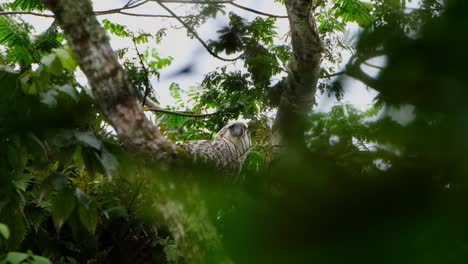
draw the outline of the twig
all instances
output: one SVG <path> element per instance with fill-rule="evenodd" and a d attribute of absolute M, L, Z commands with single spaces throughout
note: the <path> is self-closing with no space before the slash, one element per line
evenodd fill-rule
<path fill-rule="evenodd" d="M 128 4 L 132 1 L 127 2 L 123 7 L 112 9 L 100 11 L 94 11 L 95 15 L 106 15 L 111 14 L 118 13 L 123 10 L 133 9 L 137 7 L 145 4 L 149 2 L 149 0 L 145 0 L 138 3 L 137 2 L 139 1 L 137 1 L 130 5 Z"/>

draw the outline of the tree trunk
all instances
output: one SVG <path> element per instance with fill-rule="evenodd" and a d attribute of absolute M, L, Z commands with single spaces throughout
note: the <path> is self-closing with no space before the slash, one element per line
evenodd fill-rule
<path fill-rule="evenodd" d="M 63 30 L 68 43 L 73 51 L 76 59 L 82 70 L 87 77 L 94 96 L 102 112 L 116 131 L 121 141 L 126 147 L 135 151 L 147 153 L 159 158 L 173 158 L 178 151 L 177 147 L 161 133 L 158 127 L 154 126 L 146 117 L 133 92 L 127 76 L 110 45 L 106 31 L 102 28 L 94 15 L 90 1 L 86 0 L 44 0 L 45 5 L 54 13 L 56 19 Z"/>
<path fill-rule="evenodd" d="M 312 8 L 316 1 L 308 0 L 286 0 L 286 7 L 289 19 L 293 53 L 290 59 L 288 67 L 289 72 L 287 77 L 285 83 L 273 128 L 273 133 L 272 146 L 284 146 L 301 149 L 304 148 L 304 132 L 306 125 L 306 117 L 315 102 L 315 94 L 320 72 L 321 56 L 322 47 L 319 35 L 315 25 L 315 20 L 312 13 Z"/>

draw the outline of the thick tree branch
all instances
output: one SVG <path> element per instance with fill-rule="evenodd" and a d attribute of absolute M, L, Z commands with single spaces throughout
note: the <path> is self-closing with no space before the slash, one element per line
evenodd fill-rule
<path fill-rule="evenodd" d="M 350 59 L 347 65 L 346 66 L 346 73 L 347 75 L 356 79 L 362 82 L 366 85 L 370 87 L 376 87 L 376 80 L 366 73 L 361 69 L 361 64 L 371 66 L 366 63 L 366 61 L 372 58 L 384 55 L 385 53 L 384 51 L 378 50 L 380 51 L 375 51 L 371 52 L 365 56 L 358 56 L 358 54 L 354 54 Z M 380 66 L 379 69 L 381 70 Z"/>
<path fill-rule="evenodd" d="M 315 102 L 315 94 L 318 80 L 320 77 L 320 69 L 322 46 L 319 35 L 315 26 L 315 19 L 311 13 L 311 8 L 314 2 L 309 0 L 286 0 L 286 5 L 291 31 L 292 50 L 293 52 L 288 65 L 288 74 L 285 87 L 282 93 L 273 129 L 273 136 L 272 145 L 286 145 L 294 147 L 304 146 L 304 140 L 305 118 Z"/>
<path fill-rule="evenodd" d="M 188 112 L 183 112 L 168 110 L 160 108 L 159 107 L 155 108 L 148 107 L 146 109 L 156 113 L 162 113 L 180 116 L 198 118 L 204 118 L 221 114 L 228 112 L 228 110 L 220 110 L 212 113 L 202 114 L 196 114 Z"/>
<path fill-rule="evenodd" d="M 142 108 L 135 97 L 126 73 L 119 63 L 117 58 L 109 43 L 109 39 L 104 28 L 99 23 L 94 15 L 90 1 L 62 0 L 44 0 L 45 5 L 54 13 L 57 21 L 62 29 L 80 67 L 87 77 L 97 102 L 102 111 L 116 131 L 122 143 L 129 148 L 142 152 L 148 153 L 157 157 L 174 157 L 177 153 L 176 146 L 166 138 L 162 134 L 146 117 Z"/>
<path fill-rule="evenodd" d="M 369 75 L 360 69 L 358 68 L 354 68 L 346 71 L 346 75 L 347 75 L 362 82 L 363 83 L 367 86 L 370 87 L 376 87 L 377 85 L 377 81 Z"/>

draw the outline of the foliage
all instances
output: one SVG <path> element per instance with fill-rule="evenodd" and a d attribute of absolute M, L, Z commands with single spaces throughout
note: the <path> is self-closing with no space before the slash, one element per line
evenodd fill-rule
<path fill-rule="evenodd" d="M 291 45 L 276 45 L 275 19 L 256 18 L 249 22 L 233 12 L 229 14 L 229 25 L 219 31 L 219 38 L 208 43 L 216 53 L 241 54 L 245 70 L 230 71 L 227 65 L 207 74 L 202 84 L 189 90 L 174 83 L 169 89 L 177 105 L 170 109 L 196 113 L 223 110 L 221 114 L 202 119 L 169 115 L 161 122 L 161 130 L 172 140 L 210 139 L 227 121 L 241 117 L 248 120 L 253 146 L 239 179 L 228 179 L 206 168 L 182 163 L 162 164 L 122 149 L 115 135 L 95 106 L 89 87 L 77 81 L 77 65 L 54 22 L 45 32 L 34 34 L 32 25 L 14 17 L 0 16 L 0 74 L 0 263 L 210 263 L 311 263 L 463 263 L 466 259 L 466 194 L 467 108 L 465 104 L 467 79 L 465 72 L 467 38 L 461 34 L 467 25 L 466 4 L 461 1 L 421 1 L 421 9 L 409 11 L 404 1 L 384 0 L 365 1 L 318 1 L 313 11 L 325 46 L 323 76 L 334 73 L 340 63 L 344 51 L 353 53 L 344 71 L 379 92 L 374 107 L 362 112 L 345 102 L 324 113 L 309 113 L 305 153 L 288 152 L 278 156 L 270 147 L 270 110 L 279 104 L 277 97 L 291 52 Z M 135 89 L 146 93 L 153 77 L 158 78 L 161 69 L 170 65 L 173 57 L 163 58 L 150 44 L 164 36 L 164 31 L 154 35 L 142 31 L 134 33 L 126 27 L 103 19 L 103 24 L 110 33 L 131 40 L 134 46 L 117 52 Z M 195 7 L 196 16 L 185 18 L 194 28 L 224 11 L 222 4 L 213 3 Z M 361 67 L 368 59 L 386 55 L 387 63 L 376 77 L 366 76 Z M 8 10 L 44 10 L 40 0 L 17 0 L 3 7 Z M 356 46 L 340 37 L 350 22 L 362 27 Z M 319 89 L 342 95 L 343 79 L 324 78 Z M 397 117 L 405 108 L 411 119 L 404 124 Z"/>

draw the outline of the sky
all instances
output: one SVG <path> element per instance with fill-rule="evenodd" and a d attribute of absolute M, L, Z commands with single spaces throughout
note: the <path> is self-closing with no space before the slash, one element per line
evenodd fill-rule
<path fill-rule="evenodd" d="M 166 31 L 166 35 L 156 48 L 162 57 L 171 56 L 175 59 L 170 67 L 163 69 L 160 73 L 160 79 L 152 79 L 151 81 L 161 104 L 165 106 L 174 106 L 174 101 L 170 98 L 168 88 L 171 83 L 175 82 L 185 89 L 200 84 L 205 74 L 227 63 L 210 56 L 197 40 L 188 39 L 186 31 L 175 19 L 170 19 L 135 17 L 120 15 L 109 15 L 107 16 L 99 16 L 100 21 L 105 18 L 112 22 L 126 25 L 131 30 L 143 29 L 147 32 L 155 33 L 160 29 L 169 25 L 175 27 Z M 334 96 L 318 95 L 315 111 L 326 112 L 333 106 L 339 104 L 353 104 L 357 109 L 364 110 L 368 109 L 377 93 L 354 79 L 345 77 L 344 82 L 345 93 L 342 101 L 337 102 Z M 237 0 L 237 4 L 245 6 L 268 13 L 280 15 L 286 15 L 286 11 L 284 6 L 273 1 L 259 1 Z M 228 15 L 221 15 L 200 27 L 197 31 L 203 40 L 216 39 L 218 29 L 228 24 Z M 94 0 L 94 10 L 106 10 L 123 6 L 128 0 Z M 128 11 L 133 13 L 156 14 L 168 14 L 154 2 Z M 36 28 L 38 32 L 47 28 L 53 19 L 30 16 L 26 16 L 25 20 L 32 23 Z M 277 33 L 281 37 L 287 34 L 289 26 L 287 19 L 276 19 Z M 226 12 L 233 11 L 248 20 L 255 19 L 256 14 L 227 5 Z M 129 47 L 130 41 L 111 35 L 111 44 L 114 49 Z M 183 15 L 186 8 L 190 8 L 190 4 L 165 4 L 177 13 Z M 375 65 L 384 66 L 386 62 L 385 57 L 378 57 L 369 62 Z M 362 69 L 372 76 L 378 76 L 378 70 L 364 65 Z M 243 63 L 239 61 L 229 66 L 233 69 L 243 70 Z M 355 25 L 348 28 L 351 36 L 357 34 L 358 29 Z M 183 69 L 191 65 L 191 72 L 183 74 L 177 74 Z M 346 62 L 350 54 L 346 54 L 343 61 Z M 280 43 L 283 39 L 279 38 L 275 41 Z M 81 76 L 82 82 L 86 81 L 85 77 Z"/>
<path fill-rule="evenodd" d="M 204 74 L 214 70 L 218 67 L 225 65 L 226 62 L 218 60 L 207 53 L 198 41 L 187 39 L 186 32 L 183 28 L 181 29 L 168 31 L 166 36 L 158 47 L 158 49 L 163 56 L 171 56 L 175 58 L 172 65 L 161 72 L 161 77 L 159 81 L 153 80 L 153 87 L 155 87 L 160 98 L 161 103 L 171 105 L 173 102 L 170 98 L 167 87 L 173 82 L 175 82 L 186 88 L 198 84 L 203 80 Z M 333 96 L 329 98 L 326 94 L 317 98 L 318 104 L 314 110 L 323 112 L 328 111 L 334 104 L 345 104 L 350 103 L 354 105 L 359 109 L 364 110 L 372 105 L 372 101 L 377 93 L 371 89 L 367 89 L 363 84 L 350 78 L 345 78 L 345 96 L 341 102 L 337 102 Z M 122 16 L 113 16 L 112 21 L 124 23 L 130 27 L 135 29 L 143 27 L 147 29 L 152 27 L 155 31 L 169 22 L 174 25 L 180 27 L 177 21 L 172 19 L 160 20 L 156 20 L 152 18 L 139 18 L 135 19 Z M 279 15 L 286 15 L 286 10 L 284 6 L 273 1 L 258 1 L 238 0 L 236 3 L 264 12 Z M 203 40 L 214 39 L 217 37 L 216 31 L 229 23 L 227 16 L 219 16 L 215 19 L 210 21 L 198 29 L 197 31 Z M 288 33 L 289 27 L 287 19 L 277 19 L 276 24 L 279 37 L 284 36 Z M 226 12 L 234 11 L 241 16 L 249 20 L 254 19 L 257 15 L 253 13 L 246 11 L 227 5 Z M 179 14 L 184 14 L 184 8 L 190 5 L 172 4 L 166 4 Z M 105 4 L 101 1 L 96 1 L 95 10 L 108 9 L 108 4 Z M 192 73 L 180 75 L 176 73 L 192 64 Z M 166 14 L 163 10 L 155 4 L 150 13 L 159 14 Z M 230 68 L 243 69 L 243 62 L 237 62 Z M 370 68 L 365 70 L 374 76 L 378 74 L 375 69 Z M 141 8 L 134 11 L 135 12 L 148 13 L 148 8 Z M 126 0 L 112 0 L 122 5 Z M 373 61 L 378 65 L 382 65 L 384 60 Z M 113 44 L 118 45 L 118 40 L 114 39 Z M 283 42 L 278 37 L 277 42 Z M 280 75 L 275 78 L 280 79 Z M 122 43 L 124 46 L 129 44 Z"/>

